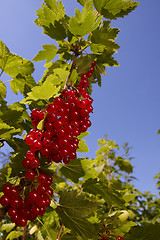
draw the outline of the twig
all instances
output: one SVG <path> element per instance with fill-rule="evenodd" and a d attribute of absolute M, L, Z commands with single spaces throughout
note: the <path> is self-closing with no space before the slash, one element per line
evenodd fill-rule
<path fill-rule="evenodd" d="M 61 239 L 61 235 L 64 224 L 62 224 L 59 231 L 57 238 L 57 240 L 60 240 Z"/>
<path fill-rule="evenodd" d="M 12 80 L 8 80 L 2 83 L 0 83 L 0 85 L 3 84 L 13 81 L 15 79 L 10 79 Z M 0 74 L 0 76 L 1 76 L 1 75 Z"/>
<path fill-rule="evenodd" d="M 106 155 L 106 159 L 108 168 L 108 172 L 109 178 L 108 176 L 109 186 L 111 186 L 111 173 L 109 160 L 108 155 Z"/>
<path fill-rule="evenodd" d="M 77 58 L 77 54 L 76 56 L 75 54 L 74 59 L 72 63 L 72 65 L 70 71 L 70 72 L 66 80 L 66 82 L 64 88 L 64 90 L 67 86 L 70 78 L 73 70 L 75 66 L 75 62 Z"/>
<path fill-rule="evenodd" d="M 27 239 L 26 238 L 27 226 L 27 224 L 24 228 L 23 236 L 23 240 Z"/>
<path fill-rule="evenodd" d="M 0 76 L 3 74 L 4 70 L 2 70 L 0 74 Z"/>

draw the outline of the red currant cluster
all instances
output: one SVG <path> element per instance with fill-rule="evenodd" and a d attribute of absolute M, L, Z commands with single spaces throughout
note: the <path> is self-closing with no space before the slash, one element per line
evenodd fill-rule
<path fill-rule="evenodd" d="M 66 164 L 69 163 L 70 159 L 75 159 L 79 141 L 77 137 L 91 126 L 91 122 L 89 119 L 89 115 L 93 110 L 92 104 L 93 100 L 86 91 L 89 86 L 88 78 L 91 77 L 94 70 L 95 62 L 93 61 L 91 68 L 86 74 L 81 75 L 81 79 L 75 89 L 71 88 L 63 90 L 60 96 L 55 98 L 53 102 L 47 105 L 46 110 L 33 109 L 31 115 L 32 124 L 35 129 L 31 129 L 25 139 L 25 143 L 30 146 L 30 150 L 26 151 L 26 156 L 22 162 L 23 167 L 27 168 L 24 179 L 25 181 L 25 186 L 13 186 L 9 184 L 4 185 L 3 190 L 4 195 L 0 199 L 1 205 L 8 208 L 8 214 L 13 222 L 22 227 L 26 225 L 28 220 L 34 221 L 38 215 L 42 215 L 45 213 L 46 207 L 50 205 L 50 199 L 53 194 L 53 190 L 50 186 L 52 182 L 52 177 L 46 175 L 41 171 L 40 164 L 40 158 L 38 157 L 44 156 L 44 157 L 48 163 L 55 161 L 57 163 L 61 161 Z M 44 125 L 42 130 L 37 129 L 38 123 L 44 119 Z"/>
<path fill-rule="evenodd" d="M 47 158 L 48 163 L 53 162 L 53 161 L 57 163 L 61 161 L 66 164 L 69 163 L 70 159 L 75 159 L 79 141 L 77 137 L 83 132 L 84 132 L 91 126 L 91 122 L 89 119 L 89 115 L 93 110 L 92 104 L 93 100 L 90 96 L 86 91 L 89 86 L 88 78 L 92 76 L 94 69 L 95 62 L 93 62 L 91 67 L 89 71 L 85 74 L 81 75 L 81 79 L 79 83 L 76 87 L 76 89 L 66 89 L 62 91 L 61 96 L 55 98 L 53 102 L 47 105 L 46 110 L 33 109 L 31 114 L 32 124 L 35 128 L 31 130 L 25 140 L 27 145 L 31 145 L 31 150 L 28 151 L 26 155 L 27 158 L 24 160 L 23 165 L 25 167 L 37 167 L 39 163 L 38 159 L 35 159 L 35 152 L 39 150 L 41 154 Z M 36 130 L 38 123 L 43 119 L 45 114 L 44 126 L 42 130 Z"/>
<path fill-rule="evenodd" d="M 53 194 L 53 190 L 50 186 L 52 182 L 52 177 L 50 176 L 46 176 L 46 175 L 42 173 L 37 177 L 35 179 L 33 183 L 32 181 L 32 189 L 28 194 L 28 196 L 25 200 L 23 195 L 27 194 L 24 192 L 20 195 L 21 191 L 23 190 L 18 187 L 20 186 L 13 186 L 9 184 L 4 185 L 3 190 L 4 195 L 1 197 L 0 201 L 1 205 L 5 207 L 9 206 L 8 214 L 10 217 L 12 222 L 17 223 L 15 224 L 22 227 L 27 224 L 27 220 L 31 220 L 31 221 L 35 220 L 38 215 L 43 215 L 45 212 L 47 206 L 50 205 L 50 198 Z"/>

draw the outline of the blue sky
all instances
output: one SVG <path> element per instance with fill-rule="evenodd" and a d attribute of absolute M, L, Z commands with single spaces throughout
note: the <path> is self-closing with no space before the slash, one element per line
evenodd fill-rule
<path fill-rule="evenodd" d="M 105 134 L 109 134 L 109 139 L 115 140 L 120 145 L 127 141 L 132 148 L 131 155 L 133 158 L 132 163 L 134 166 L 134 175 L 137 179 L 134 183 L 139 189 L 145 191 L 149 190 L 156 194 L 155 182 L 152 177 L 160 171 L 160 134 L 158 137 L 157 132 L 160 127 L 160 108 L 159 110 L 160 96 L 159 92 L 160 86 L 160 62 L 159 57 L 160 47 L 159 16 L 160 2 L 157 0 L 141 0 L 138 8 L 128 16 L 112 23 L 112 26 L 121 28 L 117 41 L 121 48 L 115 56 L 121 66 L 114 68 L 107 68 L 107 76 L 103 77 L 102 87 L 94 86 L 93 96 L 94 100 L 94 113 L 91 118 L 92 122 L 92 126 L 90 129 L 90 135 L 86 139 L 90 150 L 89 157 L 94 157 L 97 149 L 97 139 L 103 138 Z M 35 18 L 35 10 L 39 8 L 42 0 L 6 0 L 1 2 L 0 27 L 0 38 L 8 47 L 13 52 L 27 59 L 32 60 L 39 50 L 42 50 L 42 45 L 52 43 L 50 38 L 42 34 L 42 29 L 36 26 L 33 22 Z M 80 5 L 74 0 L 62 0 L 66 9 L 66 13 L 69 15 L 74 13 L 74 8 Z M 33 75 L 37 82 L 41 77 L 44 70 L 43 66 L 44 62 L 40 63 L 35 63 L 36 70 Z M 9 102 L 19 101 L 22 97 L 11 93 L 10 88 L 8 83 L 8 93 L 7 98 Z M 9 80 L 9 77 L 4 75 L 1 80 Z"/>

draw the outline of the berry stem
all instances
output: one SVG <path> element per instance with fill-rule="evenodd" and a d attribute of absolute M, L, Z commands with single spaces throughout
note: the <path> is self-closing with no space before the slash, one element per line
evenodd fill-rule
<path fill-rule="evenodd" d="M 64 224 L 61 224 L 61 225 L 57 238 L 57 240 L 60 240 L 61 239 L 61 235 Z"/>
<path fill-rule="evenodd" d="M 108 168 L 108 176 L 109 186 L 111 186 L 111 175 L 110 164 L 108 155 L 106 155 L 106 160 Z"/>
<path fill-rule="evenodd" d="M 28 225 L 24 226 L 23 239 L 24 240 L 26 239 L 27 226 Z"/>
<path fill-rule="evenodd" d="M 70 72 L 66 80 L 66 82 L 64 88 L 65 89 L 66 89 L 69 82 L 70 77 L 74 68 L 75 68 L 75 62 L 77 58 L 77 55 L 75 54 L 72 64 L 70 70 Z"/>

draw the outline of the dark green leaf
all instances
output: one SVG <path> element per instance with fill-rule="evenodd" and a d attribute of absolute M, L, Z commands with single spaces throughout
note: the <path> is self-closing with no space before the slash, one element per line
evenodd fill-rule
<path fill-rule="evenodd" d="M 61 172 L 66 178 L 71 180 L 76 183 L 78 182 L 79 178 L 83 177 L 85 174 L 83 169 L 82 166 L 80 159 L 76 159 L 74 160 L 70 160 L 70 162 L 69 163 L 64 165 L 60 170 Z"/>
<path fill-rule="evenodd" d="M 86 218 L 88 214 L 92 213 L 96 206 L 96 204 L 95 203 L 88 200 L 82 195 L 78 194 L 78 192 L 74 191 L 65 191 L 61 193 L 60 202 L 60 206 L 56 208 L 56 211 L 64 224 L 67 228 L 71 229 L 72 234 L 78 235 L 82 237 L 83 237 L 84 240 L 88 240 L 88 238 L 95 239 L 98 237 L 93 226 Z"/>
<path fill-rule="evenodd" d="M 128 173 L 128 174 L 133 172 L 133 167 L 130 162 L 129 160 L 124 159 L 120 157 L 118 157 L 118 159 L 117 157 L 114 165 L 118 165 L 119 169 L 122 171 L 124 171 Z"/>
<path fill-rule="evenodd" d="M 61 193 L 60 194 L 60 202 L 59 200 L 60 207 L 65 208 L 68 213 L 71 211 L 73 215 L 81 216 L 86 217 L 87 217 L 91 214 L 93 214 L 93 213 L 96 208 L 98 204 L 87 199 L 85 195 L 81 194 L 79 194 L 76 190 L 74 191 L 67 191 L 67 190 Z"/>
<path fill-rule="evenodd" d="M 53 26 L 52 22 L 51 24 L 50 22 L 49 26 L 44 26 L 44 33 L 50 37 L 56 40 L 63 40 L 65 39 L 67 35 L 66 36 L 66 31 L 63 25 L 64 24 L 59 23 L 61 22 L 55 21 Z"/>
<path fill-rule="evenodd" d="M 121 194 L 113 188 L 107 184 L 100 180 L 101 181 L 97 181 L 97 179 L 88 179 L 83 185 L 84 191 L 87 192 L 91 193 L 95 195 L 99 195 L 106 201 L 109 206 L 113 206 L 114 205 L 123 208 L 125 208 L 124 203 L 125 205 L 125 201 L 122 198 Z"/>
<path fill-rule="evenodd" d="M 31 88 L 35 86 L 36 84 L 32 76 L 31 75 L 27 76 L 23 76 L 20 74 L 10 82 L 11 88 L 14 93 L 17 94 L 19 90 L 25 97 L 26 95 L 31 89 Z"/>
<path fill-rule="evenodd" d="M 20 134 L 21 129 L 16 129 L 13 127 L 12 127 L 5 123 L 0 123 L 0 138 L 9 139 L 12 137 L 10 136 L 17 135 L 19 132 Z"/>
<path fill-rule="evenodd" d="M 77 67 L 77 71 L 79 75 L 86 73 L 89 69 L 91 65 L 93 60 L 94 60 L 94 56 L 91 54 L 89 54 L 85 56 L 82 56 L 78 58 L 77 59 L 75 63 L 75 64 Z"/>
<path fill-rule="evenodd" d="M 156 224 L 150 223 L 147 223 L 143 224 L 141 226 L 133 227 L 130 232 L 126 235 L 125 236 L 125 240 L 136 240 L 134 239 L 141 240 L 154 240 L 152 239 L 157 240 L 159 240 L 160 232 L 160 223 L 154 223 Z"/>

